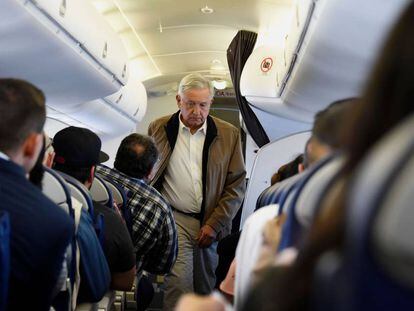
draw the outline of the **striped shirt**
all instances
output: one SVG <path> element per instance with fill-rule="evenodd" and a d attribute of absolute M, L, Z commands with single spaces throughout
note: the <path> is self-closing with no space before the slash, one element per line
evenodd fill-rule
<path fill-rule="evenodd" d="M 97 166 L 96 169 L 97 174 L 118 183 L 125 191 L 127 198 L 127 207 L 130 211 L 132 216 L 132 239 L 136 254 L 137 266 L 137 272 L 144 270 L 151 273 L 158 274 L 164 274 L 170 271 L 176 259 L 178 249 L 178 245 L 176 227 L 172 212 L 168 204 L 158 191 L 143 180 L 130 177 L 116 170 L 103 166 Z"/>

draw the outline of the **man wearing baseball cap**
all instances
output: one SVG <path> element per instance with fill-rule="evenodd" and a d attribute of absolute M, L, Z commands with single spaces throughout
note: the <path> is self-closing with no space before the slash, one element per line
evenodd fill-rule
<path fill-rule="evenodd" d="M 89 129 L 71 126 L 58 132 L 53 139 L 53 146 L 55 153 L 54 164 L 53 168 L 63 172 L 73 177 L 90 189 L 94 178 L 96 165 L 106 161 L 110 158 L 101 151 L 101 141 L 99 137 Z M 95 216 L 102 213 L 104 217 L 104 251 L 111 273 L 111 288 L 115 290 L 130 290 L 135 276 L 135 256 L 132 242 L 128 231 L 120 216 L 113 210 L 97 202 L 93 202 Z"/>

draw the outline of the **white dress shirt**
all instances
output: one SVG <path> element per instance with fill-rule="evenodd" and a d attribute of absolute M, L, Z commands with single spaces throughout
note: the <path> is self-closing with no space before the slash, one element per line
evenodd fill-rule
<path fill-rule="evenodd" d="M 206 122 L 192 135 L 190 129 L 183 124 L 180 114 L 179 119 L 179 129 L 176 143 L 169 161 L 165 174 L 165 178 L 161 192 L 165 199 L 175 208 L 186 213 L 199 213 L 201 210 L 201 206 L 203 198 L 202 187 L 202 153 L 206 134 L 207 126 Z"/>

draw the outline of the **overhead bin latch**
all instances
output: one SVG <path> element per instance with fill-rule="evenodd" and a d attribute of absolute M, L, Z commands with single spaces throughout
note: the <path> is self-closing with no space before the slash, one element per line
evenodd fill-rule
<path fill-rule="evenodd" d="M 115 101 L 116 105 L 117 103 L 118 105 L 121 100 L 123 96 L 123 94 L 121 93 L 117 100 Z"/>
<path fill-rule="evenodd" d="M 61 2 L 59 10 L 59 14 L 61 17 L 65 17 L 66 11 L 66 6 L 67 8 L 66 1 L 67 0 L 61 0 Z"/>
<path fill-rule="evenodd" d="M 107 56 L 108 50 L 107 52 L 108 48 L 108 45 L 106 41 L 104 47 L 102 54 L 102 57 L 104 58 L 108 57 Z"/>
<path fill-rule="evenodd" d="M 125 78 L 126 74 L 127 66 L 125 63 L 123 69 L 122 74 L 122 78 Z"/>

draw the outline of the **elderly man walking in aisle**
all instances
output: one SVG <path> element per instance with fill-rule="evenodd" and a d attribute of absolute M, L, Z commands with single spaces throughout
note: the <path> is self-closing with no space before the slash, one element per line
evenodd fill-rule
<path fill-rule="evenodd" d="M 215 269 L 218 261 L 216 251 L 217 241 L 230 233 L 232 221 L 242 202 L 245 190 L 245 169 L 240 140 L 239 130 L 225 121 L 209 116 L 214 90 L 209 80 L 197 74 L 189 74 L 181 80 L 176 98 L 179 111 L 172 115 L 163 117 L 151 123 L 147 132 L 154 138 L 160 154 L 152 183 L 168 201 L 173 211 L 177 226 L 179 248 L 177 260 L 171 272 L 166 278 L 166 289 L 164 303 L 164 310 L 172 309 L 181 295 L 188 292 L 207 294 L 213 289 L 215 282 Z"/>

